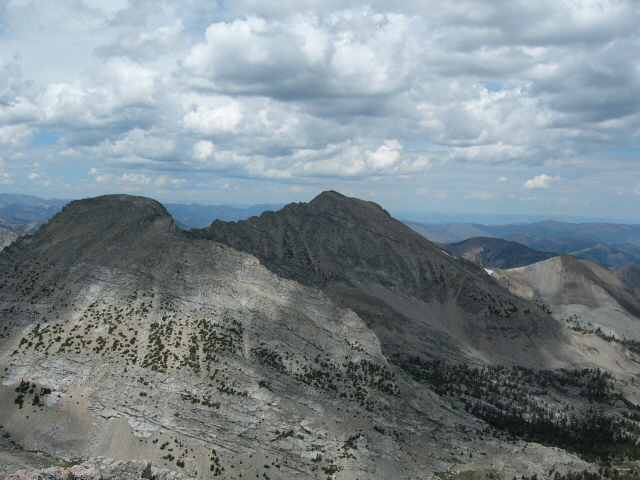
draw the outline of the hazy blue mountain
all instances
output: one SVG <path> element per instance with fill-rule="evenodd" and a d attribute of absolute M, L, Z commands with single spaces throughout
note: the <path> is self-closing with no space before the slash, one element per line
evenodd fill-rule
<path fill-rule="evenodd" d="M 592 241 L 568 238 L 543 238 L 527 233 L 520 232 L 505 236 L 504 239 L 510 241 L 517 242 L 536 250 L 560 252 L 564 254 L 595 247 L 598 243 Z"/>
<path fill-rule="evenodd" d="M 0 193 L 0 227 L 15 232 L 28 233 L 32 233 L 39 228 L 39 226 L 47 221 L 61 210 L 64 205 L 68 203 L 68 200 L 53 199 L 47 200 L 30 195 L 12 194 Z"/>
<path fill-rule="evenodd" d="M 282 208 L 285 204 L 263 204 L 240 208 L 224 205 L 215 206 L 211 205 L 203 205 L 193 204 L 189 205 L 181 204 L 174 204 L 166 203 L 165 206 L 169 212 L 181 227 L 186 228 L 201 228 L 210 225 L 214 220 L 233 221 L 244 220 L 252 216 L 259 215 L 265 211 L 274 211 Z"/>
<path fill-rule="evenodd" d="M 52 199 L 45 199 L 31 195 L 0 193 L 0 227 L 16 232 L 22 232 L 31 233 L 61 210 L 70 200 Z M 215 220 L 234 221 L 243 220 L 268 210 L 279 210 L 285 204 L 234 205 L 209 205 L 168 203 L 164 205 L 181 228 L 185 229 L 209 226 Z"/>
<path fill-rule="evenodd" d="M 415 222 L 406 222 L 409 226 L 431 240 L 440 243 L 451 243 L 479 236 L 499 238 L 505 238 L 515 234 L 527 234 L 542 238 L 559 238 L 593 242 L 589 245 L 585 245 L 581 248 L 587 248 L 596 244 L 625 244 L 640 245 L 640 225 L 617 224 L 607 223 L 590 223 L 576 224 L 549 220 L 540 222 L 502 225 L 486 225 L 475 223 L 430 224 Z M 508 239 L 513 240 L 513 236 Z"/>

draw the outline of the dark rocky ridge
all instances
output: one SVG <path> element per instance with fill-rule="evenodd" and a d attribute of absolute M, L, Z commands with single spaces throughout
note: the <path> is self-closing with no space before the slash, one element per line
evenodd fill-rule
<path fill-rule="evenodd" d="M 237 222 L 214 221 L 209 228 L 189 231 L 190 236 L 218 241 L 258 257 L 265 266 L 278 275 L 323 290 L 337 305 L 346 306 L 357 312 L 378 335 L 387 354 L 407 353 L 453 359 L 486 360 L 511 363 L 516 361 L 540 365 L 551 359 L 536 355 L 543 343 L 546 347 L 562 340 L 557 323 L 540 309 L 498 287 L 480 266 L 463 259 L 453 257 L 390 215 L 375 203 L 349 198 L 332 191 L 322 193 L 309 203 L 292 204 L 277 212 L 265 212 L 260 216 Z"/>
<path fill-rule="evenodd" d="M 455 254 L 488 268 L 499 268 L 506 269 L 524 266 L 551 258 L 559 255 L 558 253 L 535 250 L 519 243 L 497 238 L 479 237 L 475 237 L 470 239 L 455 243 L 447 244 L 443 244 L 443 248 Z"/>

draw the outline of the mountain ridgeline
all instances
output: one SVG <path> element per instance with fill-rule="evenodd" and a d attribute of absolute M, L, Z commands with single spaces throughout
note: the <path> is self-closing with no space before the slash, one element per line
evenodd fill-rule
<path fill-rule="evenodd" d="M 546 260 L 535 267 L 492 272 L 441 248 L 393 218 L 378 205 L 326 191 L 310 202 L 295 204 L 235 223 L 216 221 L 208 228 L 183 232 L 162 204 L 143 197 L 112 195 L 71 202 L 34 234 L 19 238 L 0 253 L 0 423 L 14 444 L 68 461 L 107 457 L 120 461 L 143 461 L 145 479 L 166 468 L 192 478 L 332 479 L 377 478 L 411 479 L 468 478 L 557 477 L 615 462 L 640 459 L 640 393 L 634 379 L 640 374 L 640 302 L 605 270 L 570 257 Z M 113 465 L 92 459 L 88 465 Z"/>
<path fill-rule="evenodd" d="M 447 250 L 466 259 L 489 268 L 501 268 L 506 269 L 524 266 L 542 261 L 557 256 L 557 253 L 547 252 L 532 249 L 520 243 L 505 240 L 496 238 L 475 237 L 470 239 L 455 243 L 442 245 Z"/>
<path fill-rule="evenodd" d="M 552 345 L 560 339 L 560 331 L 551 317 L 540 309 L 500 289 L 477 264 L 452 256 L 391 216 L 376 204 L 352 198 L 330 191 L 321 194 L 309 203 L 292 204 L 277 212 L 265 212 L 260 216 L 233 223 L 215 221 L 209 228 L 189 231 L 190 235 L 223 243 L 256 256 L 265 266 L 278 275 L 324 291 L 338 305 L 351 308 L 377 333 L 387 354 L 401 353 L 471 361 L 528 361 L 537 366 L 546 365 L 548 356 L 536 356 L 542 345 Z M 524 344 L 533 355 L 527 360 L 511 347 Z"/>

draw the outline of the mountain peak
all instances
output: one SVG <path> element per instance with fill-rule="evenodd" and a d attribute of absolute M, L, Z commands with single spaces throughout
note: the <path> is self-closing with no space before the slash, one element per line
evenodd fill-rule
<path fill-rule="evenodd" d="M 64 207 L 61 212 L 52 218 L 45 228 L 48 230 L 62 228 L 67 228 L 75 224 L 82 224 L 85 229 L 105 228 L 132 229 L 138 230 L 153 224 L 162 224 L 170 231 L 175 231 L 177 228 L 171 216 L 163 205 L 155 200 L 145 197 L 122 194 L 115 194 L 73 201 Z"/>
<path fill-rule="evenodd" d="M 123 260 L 125 256 L 134 255 L 138 248 L 149 249 L 148 243 L 161 242 L 169 236 L 181 235 L 180 230 L 171 216 L 160 203 L 150 198 L 120 194 L 78 200 L 70 202 L 32 237 L 25 237 L 3 251 L 3 254 L 11 255 L 12 249 L 30 244 L 34 247 L 38 246 L 46 249 L 48 255 L 63 255 L 67 257 L 65 261 L 71 262 L 79 255 L 104 257 L 105 261 Z M 114 256 L 116 246 L 120 253 Z"/>
<path fill-rule="evenodd" d="M 339 211 L 347 210 L 351 213 L 365 217 L 382 214 L 390 218 L 389 213 L 376 203 L 346 196 L 336 191 L 331 190 L 322 192 L 311 201 L 308 205 L 322 211 L 330 213 L 336 213 Z"/>
<path fill-rule="evenodd" d="M 262 264 L 279 276 L 322 290 L 339 306 L 353 309 L 379 335 L 385 352 L 431 356 L 438 352 L 457 361 L 475 355 L 461 345 L 472 343 L 481 351 L 476 358 L 497 358 L 496 352 L 513 352 L 497 344 L 519 337 L 528 342 L 542 341 L 548 344 L 557 340 L 558 328 L 551 318 L 498 288 L 481 267 L 460 258 L 454 257 L 391 216 L 377 204 L 329 191 L 319 195 L 310 202 L 292 204 L 277 212 L 265 212 L 261 216 L 238 222 L 215 222 L 208 228 L 190 231 L 187 235 L 216 241 L 256 256 Z M 440 318 L 440 311 L 456 312 L 444 325 Z M 515 357 L 508 353 L 499 359 L 510 363 Z M 542 362 L 531 357 L 531 364 L 537 365 Z"/>

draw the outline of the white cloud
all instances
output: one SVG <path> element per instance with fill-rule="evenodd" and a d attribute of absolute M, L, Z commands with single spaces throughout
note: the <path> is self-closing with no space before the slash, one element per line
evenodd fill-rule
<path fill-rule="evenodd" d="M 11 175 L 6 172 L 4 172 L 4 160 L 1 156 L 0 159 L 0 185 L 12 185 L 15 181 L 11 177 Z"/>
<path fill-rule="evenodd" d="M 104 141 L 97 146 L 81 149 L 84 153 L 93 157 L 103 159 L 106 163 L 126 168 L 143 165 L 149 168 L 161 169 L 163 164 L 172 164 L 178 147 L 176 139 L 163 137 L 159 132 L 150 132 L 137 128 L 116 139 Z"/>
<path fill-rule="evenodd" d="M 228 23 L 214 23 L 206 30 L 206 43 L 195 45 L 182 63 L 182 74 L 188 84 L 230 94 L 247 93 L 291 97 L 335 96 L 348 94 L 371 95 L 390 93 L 402 85 L 418 60 L 415 49 L 419 47 L 413 17 L 396 14 L 376 14 L 366 8 L 333 13 L 330 17 L 313 14 L 297 14 L 281 20 L 268 22 L 263 18 L 251 16 Z"/>
<path fill-rule="evenodd" d="M 99 46 L 95 51 L 97 55 L 107 58 L 112 57 L 126 57 L 132 60 L 136 60 L 148 62 L 156 59 L 161 55 L 177 47 L 181 42 L 184 25 L 181 19 L 178 19 L 169 24 L 162 26 L 150 31 L 136 31 L 123 33 L 118 36 L 116 40 L 109 44 Z"/>
<path fill-rule="evenodd" d="M 403 146 L 396 140 L 384 141 L 384 145 L 380 146 L 375 152 L 367 151 L 365 153 L 368 165 L 375 170 L 387 171 L 393 169 L 401 159 L 401 153 Z"/>
<path fill-rule="evenodd" d="M 34 180 L 40 178 L 40 175 L 37 173 L 30 173 L 28 177 L 29 179 Z"/>
<path fill-rule="evenodd" d="M 469 192 L 465 195 L 465 199 L 490 200 L 493 199 L 497 196 L 497 192 L 475 191 L 470 191 L 472 192 Z"/>
<path fill-rule="evenodd" d="M 3 11 L 3 41 L 0 47 L 0 146 L 15 178 L 26 178 L 40 160 L 54 179 L 56 164 L 64 161 L 69 169 L 120 169 L 152 179 L 150 183 L 168 187 L 192 171 L 215 174 L 216 178 L 258 178 L 308 184 L 328 178 L 371 179 L 393 176 L 401 180 L 421 175 L 420 187 L 436 193 L 439 186 L 427 183 L 427 170 L 455 172 L 461 189 L 475 193 L 474 169 L 486 169 L 485 183 L 518 178 L 532 166 L 548 173 L 526 181 L 524 189 L 550 189 L 559 179 L 559 166 L 573 165 L 579 175 L 610 160 L 608 152 L 632 149 L 640 138 L 640 71 L 637 67 L 639 10 L 632 0 L 501 2 L 485 0 L 402 2 L 390 8 L 388 2 L 293 0 L 285 5 L 251 0 L 218 3 L 201 0 L 155 2 L 148 0 L 73 1 L 9 0 Z M 62 137 L 54 142 L 43 141 L 38 132 L 55 131 Z M 118 175 L 103 180 L 139 183 L 141 178 Z M 635 166 L 632 156 L 616 157 L 630 172 Z M 619 182 L 616 191 L 630 190 Z"/>
<path fill-rule="evenodd" d="M 286 170 L 291 177 L 326 176 L 349 177 L 380 174 L 384 175 L 425 171 L 431 168 L 431 162 L 423 156 L 403 158 L 402 154 L 403 146 L 396 140 L 387 140 L 374 151 L 368 149 L 363 151 L 363 147 L 352 142 L 328 145 L 326 148 L 318 150 L 299 150 L 291 157 L 292 165 Z"/>
<path fill-rule="evenodd" d="M 20 147 L 26 145 L 33 137 L 34 133 L 32 128 L 24 124 L 17 124 L 15 125 L 10 125 L 0 126 L 0 144 L 9 147 Z"/>
<path fill-rule="evenodd" d="M 239 103 L 232 100 L 229 104 L 214 108 L 207 105 L 198 105 L 195 111 L 192 111 L 186 114 L 183 119 L 185 129 L 200 134 L 208 136 L 235 131 L 243 116 L 242 115 Z"/>
<path fill-rule="evenodd" d="M 552 177 L 546 174 L 543 174 L 536 176 L 532 179 L 526 181 L 523 185 L 523 189 L 550 189 L 553 183 L 560 181 L 562 177 L 558 176 Z"/>
<path fill-rule="evenodd" d="M 147 175 L 136 173 L 124 173 L 119 176 L 108 173 L 101 173 L 95 169 L 91 169 L 88 174 L 94 175 L 96 183 L 104 183 L 112 185 L 135 185 L 142 186 L 151 184 L 151 180 Z"/>
<path fill-rule="evenodd" d="M 215 145 L 209 141 L 202 140 L 195 144 L 193 148 L 195 157 L 200 160 L 204 160 L 212 157 L 215 149 Z"/>
<path fill-rule="evenodd" d="M 185 179 L 173 179 L 169 182 L 172 184 L 174 188 L 179 188 L 188 183 L 189 182 Z"/>
<path fill-rule="evenodd" d="M 504 176 L 501 176 L 497 178 L 496 181 L 502 183 L 502 182 L 506 182 L 508 181 L 508 177 Z"/>

